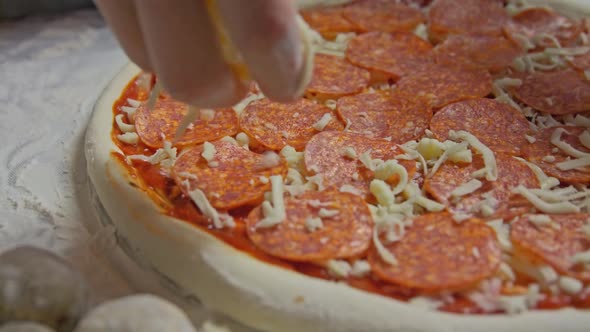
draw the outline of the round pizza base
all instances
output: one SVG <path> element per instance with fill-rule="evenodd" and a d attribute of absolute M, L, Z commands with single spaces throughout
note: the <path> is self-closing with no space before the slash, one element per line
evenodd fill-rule
<path fill-rule="evenodd" d="M 111 139 L 113 116 L 112 106 L 127 84 L 140 70 L 131 63 L 119 73 L 105 90 L 95 105 L 94 113 L 88 128 L 85 147 L 88 174 L 100 200 L 118 233 L 130 246 L 136 256 L 189 294 L 196 296 L 207 307 L 227 315 L 249 326 L 268 332 L 321 332 L 356 332 L 360 331 L 391 332 L 484 332 L 541 331 L 584 332 L 590 325 L 590 312 L 571 308 L 548 311 L 532 311 L 517 315 L 459 315 L 439 312 L 358 290 L 343 283 L 332 282 L 289 271 L 253 258 L 247 254 L 237 250 L 187 222 L 169 217 L 141 190 L 119 160 L 111 156 L 111 152 L 119 150 Z M 584 0 L 576 1 L 560 1 L 563 8 L 576 8 L 590 14 L 590 5 Z"/>

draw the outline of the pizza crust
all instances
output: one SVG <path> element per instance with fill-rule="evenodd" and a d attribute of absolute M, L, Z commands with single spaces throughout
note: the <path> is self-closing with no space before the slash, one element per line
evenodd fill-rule
<path fill-rule="evenodd" d="M 548 331 L 583 332 L 590 326 L 590 312 L 570 308 L 552 311 L 532 311 L 512 316 L 505 315 L 465 316 L 427 310 L 417 306 L 361 291 L 344 284 L 310 277 L 283 269 L 252 258 L 186 222 L 163 215 L 160 209 L 144 192 L 133 185 L 134 180 L 120 161 L 111 156 L 111 151 L 119 151 L 110 136 L 113 120 L 112 105 L 126 85 L 140 70 L 130 63 L 112 81 L 97 102 L 87 132 L 85 149 L 89 176 L 103 205 L 117 230 L 119 236 L 129 243 L 138 257 L 189 293 L 197 296 L 207 307 L 226 314 L 247 325 L 264 331 L 355 332 L 361 331 L 392 332 L 459 332 Z M 590 5 L 584 1 L 563 0 L 559 3 L 584 12 L 590 14 Z"/>

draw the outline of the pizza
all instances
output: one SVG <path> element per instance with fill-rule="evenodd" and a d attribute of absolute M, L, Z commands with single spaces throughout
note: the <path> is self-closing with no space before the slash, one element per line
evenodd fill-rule
<path fill-rule="evenodd" d="M 210 308 L 225 313 L 246 325 L 265 331 L 587 331 L 590 320 L 590 214 L 590 18 L 590 8 L 585 1 L 554 1 L 555 8 L 494 0 L 461 0 L 407 1 L 361 0 L 336 5 L 311 7 L 300 10 L 315 51 L 313 73 L 302 97 L 291 103 L 269 101 L 253 82 L 247 96 L 233 108 L 202 110 L 179 138 L 174 136 L 191 107 L 154 88 L 158 79 L 130 64 L 114 80 L 99 99 L 87 133 L 86 148 L 89 176 L 101 203 L 122 240 L 142 261 Z"/>

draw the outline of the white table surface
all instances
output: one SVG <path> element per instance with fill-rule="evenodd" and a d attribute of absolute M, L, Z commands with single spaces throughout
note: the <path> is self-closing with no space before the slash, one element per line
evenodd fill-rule
<path fill-rule="evenodd" d="M 0 173 L 0 250 L 23 244 L 31 244 L 52 250 L 68 258 L 85 276 L 91 286 L 94 302 L 129 293 L 131 289 L 128 282 L 112 268 L 96 243 L 99 239 L 90 235 L 83 224 L 93 218 L 85 204 L 87 197 L 84 191 L 86 178 L 82 148 L 83 136 L 93 102 L 102 88 L 127 61 L 99 14 L 92 9 L 56 16 L 34 17 L 0 24 L 0 155 L 2 166 Z"/>
<path fill-rule="evenodd" d="M 205 320 L 212 319 L 232 328 L 234 332 L 251 331 L 218 315 L 213 315 L 192 301 L 185 301 L 164 289 L 160 280 L 137 266 L 115 246 L 112 234 L 109 229 L 97 229 L 97 220 L 89 203 L 83 143 L 86 126 L 89 120 L 94 102 L 104 87 L 128 61 L 97 11 L 83 10 L 61 15 L 31 17 L 15 21 L 0 23 L 0 160 L 2 164 L 0 171 L 0 252 L 19 245 L 32 245 L 50 250 L 69 260 L 76 269 L 82 273 L 89 285 L 93 304 L 114 298 L 145 290 L 165 296 L 183 306 L 198 325 Z"/>

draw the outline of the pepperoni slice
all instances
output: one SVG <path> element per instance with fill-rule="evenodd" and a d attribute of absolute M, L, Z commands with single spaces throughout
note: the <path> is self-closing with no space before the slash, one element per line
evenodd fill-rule
<path fill-rule="evenodd" d="M 522 79 L 522 85 L 510 89 L 517 99 L 537 110 L 551 114 L 560 115 L 569 114 L 586 111 L 590 109 L 590 82 L 584 76 L 584 74 L 572 69 L 566 69 L 552 72 L 537 72 L 514 76 Z"/>
<path fill-rule="evenodd" d="M 313 126 L 326 114 L 330 114 L 332 118 L 323 130 L 343 130 L 344 126 L 337 117 L 334 111 L 325 106 L 318 104 L 306 99 L 300 99 L 292 103 L 283 103 L 273 102 L 267 99 L 262 99 L 250 103 L 240 115 L 240 125 L 243 131 L 256 143 L 266 148 L 278 151 L 287 145 L 291 146 L 298 150 L 302 150 L 309 139 L 318 132 Z"/>
<path fill-rule="evenodd" d="M 368 169 L 356 158 L 349 158 L 342 153 L 345 148 L 353 148 L 358 156 L 370 150 L 370 155 L 372 159 L 390 160 L 403 153 L 394 143 L 380 139 L 373 139 L 358 134 L 332 131 L 334 132 L 323 132 L 313 137 L 306 146 L 304 153 L 305 168 L 311 173 L 320 174 L 326 187 L 332 187 L 338 190 L 344 185 L 350 185 L 357 189 L 360 196 L 369 196 L 369 183 L 374 177 L 374 173 Z M 416 171 L 416 163 L 412 161 L 399 161 L 408 171 L 409 178 L 412 178 Z"/>
<path fill-rule="evenodd" d="M 572 66 L 577 69 L 581 71 L 586 71 L 590 70 L 590 52 L 589 52 L 585 54 L 574 58 L 571 62 Z"/>
<path fill-rule="evenodd" d="M 261 177 L 269 177 L 273 175 L 286 175 L 288 168 L 285 160 L 280 159 L 276 165 L 266 162 L 264 156 L 247 150 L 231 143 L 222 141 L 212 142 L 216 150 L 213 161 L 217 166 L 207 162 L 201 155 L 203 151 L 203 145 L 194 147 L 184 153 L 176 160 L 173 170 L 173 179 L 185 194 L 190 190 L 201 189 L 214 208 L 225 210 L 247 205 L 256 205 L 263 201 L 265 192 L 270 191 L 270 184 L 266 181 L 262 182 Z M 187 180 L 190 187 L 185 186 Z"/>
<path fill-rule="evenodd" d="M 481 0 L 464 0 L 459 3 L 455 0 L 435 0 L 429 10 L 429 36 L 436 41 L 443 41 L 448 35 L 457 34 L 470 34 L 500 36 L 504 25 L 509 21 L 509 16 L 499 1 Z"/>
<path fill-rule="evenodd" d="M 164 142 L 173 140 L 180 122 L 188 111 L 188 105 L 169 99 L 157 101 L 153 110 L 148 110 L 145 103 L 140 106 L 135 115 L 135 125 L 137 133 L 143 143 L 152 148 L 159 148 L 163 146 Z M 219 109 L 214 111 L 212 119 L 205 119 L 203 116 L 192 123 L 181 138 L 176 141 L 175 145 L 180 146 L 194 145 L 228 136 L 235 135 L 239 130 L 237 117 L 235 113 L 232 109 Z"/>
<path fill-rule="evenodd" d="M 386 82 L 390 80 L 396 81 L 400 78 L 413 72 L 422 67 L 433 63 L 432 52 L 432 45 L 411 33 L 399 32 L 394 33 L 374 32 L 358 35 L 350 41 L 346 52 L 346 56 L 349 61 L 356 65 L 367 69 L 371 71 L 371 80 L 375 83 Z"/>
<path fill-rule="evenodd" d="M 571 259 L 575 255 L 590 250 L 590 239 L 584 231 L 584 227 L 590 217 L 588 214 L 570 214 L 568 215 L 551 215 L 552 223 L 544 226 L 538 226 L 531 222 L 529 216 L 524 216 L 512 223 L 510 235 L 516 254 L 525 256 L 528 260 L 541 261 L 551 266 L 560 273 L 568 275 L 586 282 L 590 282 L 590 269 L 585 269 L 583 264 L 577 264 Z"/>
<path fill-rule="evenodd" d="M 517 110 L 506 104 L 490 99 L 471 99 L 448 105 L 435 114 L 432 118 L 430 128 L 438 140 L 446 140 L 450 130 L 463 130 L 469 132 L 475 136 L 483 143 L 495 152 L 499 152 L 514 155 L 520 155 L 521 146 L 527 143 L 525 136 L 529 131 L 530 125 L 524 115 Z"/>
<path fill-rule="evenodd" d="M 558 127 L 552 127 L 543 129 L 533 136 L 536 142 L 524 145 L 522 150 L 524 158 L 532 162 L 537 165 L 548 175 L 556 178 L 563 182 L 575 184 L 580 183 L 590 183 L 590 166 L 578 169 L 566 170 L 562 170 L 558 167 L 558 163 L 568 160 L 568 155 L 551 143 L 551 137 L 555 130 L 559 128 L 563 128 L 567 131 L 561 135 L 561 140 L 566 142 L 576 149 L 589 154 L 590 150 L 580 143 L 579 136 L 584 132 L 585 128 L 570 126 L 560 126 Z"/>
<path fill-rule="evenodd" d="M 434 48 L 434 57 L 437 64 L 456 67 L 457 66 L 472 69 L 480 68 L 486 69 L 492 72 L 499 72 L 505 69 L 511 65 L 513 60 L 524 53 L 523 49 L 516 43 L 502 36 L 468 35 L 454 35 L 448 37 L 445 41 Z"/>
<path fill-rule="evenodd" d="M 315 59 L 312 79 L 307 87 L 306 92 L 306 96 L 323 101 L 330 99 L 336 99 L 342 96 L 358 93 L 368 86 L 370 79 L 370 73 L 365 69 L 354 66 L 344 59 L 337 56 L 322 54 L 316 54 Z"/>
<path fill-rule="evenodd" d="M 358 28 L 343 16 L 343 7 L 318 7 L 302 11 L 301 14 L 302 18 L 306 21 L 311 28 L 321 34 L 326 39 L 330 40 L 335 39 L 339 33 L 358 32 Z"/>
<path fill-rule="evenodd" d="M 307 192 L 295 198 L 286 198 L 285 204 L 286 219 L 277 225 L 269 228 L 255 227 L 263 218 L 262 210 L 259 206 L 251 212 L 246 220 L 248 237 L 259 248 L 268 254 L 288 260 L 302 262 L 319 262 L 328 260 L 352 257 L 364 253 L 369 247 L 372 233 L 373 221 L 367 205 L 362 198 L 348 193 L 322 191 L 324 192 Z M 306 219 L 318 217 L 321 208 L 336 212 L 333 216 L 321 218 L 323 226 L 311 231 L 306 226 Z"/>
<path fill-rule="evenodd" d="M 343 9 L 344 17 L 354 24 L 362 32 L 369 32 L 376 31 L 389 32 L 404 31 L 411 32 L 419 24 L 425 20 L 420 10 L 406 5 L 387 0 L 362 0 L 354 3 Z"/>
<path fill-rule="evenodd" d="M 513 39 L 518 43 L 518 36 L 523 36 L 530 39 L 534 39 L 535 37 L 552 36 L 556 38 L 562 46 L 569 46 L 574 44 L 582 31 L 582 25 L 578 22 L 568 18 L 550 9 L 546 8 L 537 7 L 524 10 L 513 16 L 511 23 L 506 26 L 505 30 L 508 37 Z M 555 42 L 548 38 L 541 38 L 535 42 L 539 46 L 543 48 L 548 47 L 556 47 Z"/>
<path fill-rule="evenodd" d="M 453 198 L 452 192 L 457 188 L 473 179 L 472 173 L 483 168 L 484 164 L 480 155 L 474 154 L 473 162 L 469 164 L 459 164 L 448 161 L 442 164 L 435 174 L 425 179 L 424 190 L 439 202 L 447 206 L 449 210 L 455 213 L 471 214 L 494 218 L 499 218 L 515 214 L 511 190 L 519 185 L 529 188 L 537 188 L 541 186 L 534 173 L 525 163 L 505 154 L 496 154 L 496 161 L 498 172 L 498 177 L 496 181 L 488 181 L 484 179 L 478 179 L 483 183 L 480 188 L 469 194 Z M 493 215 L 489 215 L 481 209 L 484 204 L 496 211 Z"/>
<path fill-rule="evenodd" d="M 448 68 L 437 66 L 432 66 L 427 69 L 411 74 L 399 80 L 396 86 L 396 90 L 399 94 L 410 98 L 416 96 L 420 96 L 426 98 L 430 106 L 436 110 L 448 104 L 466 99 L 486 97 L 492 90 L 492 78 L 488 71 L 483 69 L 474 69 Z"/>
<path fill-rule="evenodd" d="M 410 288 L 417 289 L 427 292 L 433 292 L 466 289 L 473 287 L 476 283 L 494 274 L 501 261 L 501 251 L 497 243 L 494 231 L 478 219 L 472 219 L 466 220 L 459 224 L 452 219 L 450 214 L 444 212 L 422 215 L 414 219 L 401 240 L 391 243 L 387 243 L 382 240 L 385 247 L 396 259 L 398 264 L 392 265 L 385 262 L 374 248 L 369 252 L 369 260 L 374 274 L 383 279 Z"/>
<path fill-rule="evenodd" d="M 349 123 L 348 131 L 375 138 L 390 138 L 391 142 L 401 144 L 422 137 L 429 124 L 433 114 L 431 108 L 423 102 L 410 100 L 395 93 L 382 91 L 360 93 L 362 94 L 340 98 L 337 103 L 337 112 L 341 118 Z"/>

